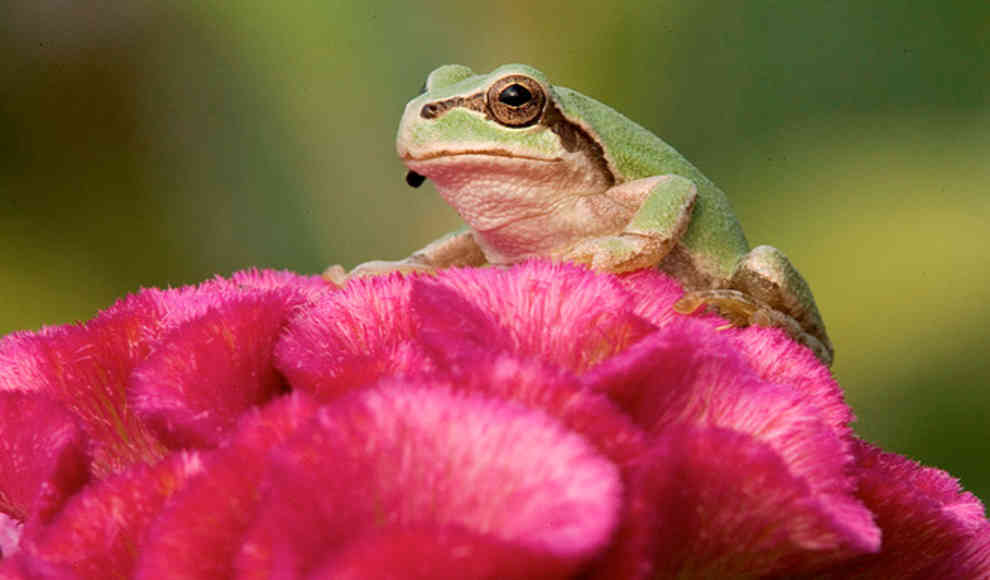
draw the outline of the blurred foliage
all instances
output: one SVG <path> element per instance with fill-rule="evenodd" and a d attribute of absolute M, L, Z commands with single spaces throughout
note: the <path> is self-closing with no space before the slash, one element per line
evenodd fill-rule
<path fill-rule="evenodd" d="M 408 190 L 393 148 L 394 129 L 403 106 L 435 65 L 457 61 L 483 72 L 505 62 L 526 62 L 544 70 L 556 82 L 596 97 L 662 135 L 729 192 L 752 243 L 770 243 L 786 251 L 811 283 L 837 348 L 836 374 L 846 389 L 863 437 L 951 472 L 984 499 L 990 499 L 990 380 L 990 194 L 990 61 L 990 3 L 897 1 L 804 3 L 769 1 L 498 3 L 260 2 L 67 2 L 15 0 L 0 8 L 0 333 L 85 318 L 140 286 L 182 285 L 253 265 L 317 272 L 328 264 L 400 257 L 457 225 L 456 216 L 429 187 Z"/>

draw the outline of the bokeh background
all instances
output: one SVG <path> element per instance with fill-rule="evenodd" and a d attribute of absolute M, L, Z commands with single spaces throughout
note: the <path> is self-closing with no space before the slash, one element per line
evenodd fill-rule
<path fill-rule="evenodd" d="M 656 132 L 691 159 L 729 194 L 752 244 L 769 243 L 783 249 L 809 280 L 837 348 L 836 374 L 846 390 L 862 437 L 949 471 L 985 500 L 990 500 L 990 257 L 990 2 L 923 1 L 743 2 L 705 0 L 615 3 L 575 0 L 568 2 L 275 2 L 6 0 L 0 9 L 0 333 L 83 319 L 142 286 L 183 285 L 257 264 L 316 273 L 329 264 L 402 257 L 459 223 L 430 186 L 409 190 L 393 148 L 394 131 L 403 106 L 438 64 L 457 62 L 485 71 L 505 62 L 532 63 L 558 83 L 601 99 Z"/>

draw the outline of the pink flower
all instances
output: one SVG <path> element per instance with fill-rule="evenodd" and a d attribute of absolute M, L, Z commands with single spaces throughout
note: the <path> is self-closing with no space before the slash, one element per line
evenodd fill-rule
<path fill-rule="evenodd" d="M 339 292 L 316 278 L 253 270 L 181 290 L 146 290 L 123 300 L 87 323 L 12 334 L 0 341 L 0 513 L 1 578 L 228 578 L 980 578 L 990 574 L 990 527 L 979 501 L 945 474 L 881 452 L 855 439 L 839 387 L 811 353 L 773 328 L 715 329 L 724 322 L 714 316 L 683 317 L 670 310 L 681 289 L 663 274 L 597 275 L 575 266 L 534 262 L 511 268 L 448 270 L 433 276 L 358 279 Z"/>

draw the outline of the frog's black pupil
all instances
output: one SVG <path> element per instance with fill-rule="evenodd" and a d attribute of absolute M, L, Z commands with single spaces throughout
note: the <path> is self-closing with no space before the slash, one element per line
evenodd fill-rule
<path fill-rule="evenodd" d="M 499 95 L 499 101 L 510 106 L 517 107 L 529 102 L 532 98 L 532 94 L 524 86 L 514 83 L 503 90 Z"/>

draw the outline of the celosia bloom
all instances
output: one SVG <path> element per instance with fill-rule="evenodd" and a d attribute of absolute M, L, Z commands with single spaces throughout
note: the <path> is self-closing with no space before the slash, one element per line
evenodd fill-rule
<path fill-rule="evenodd" d="M 1 578 L 619 578 L 981 578 L 990 573 L 990 528 L 979 501 L 948 476 L 858 442 L 847 427 L 851 417 L 836 383 L 810 352 L 774 328 L 719 329 L 718 317 L 684 317 L 670 310 L 681 289 L 663 274 L 599 275 L 571 265 L 536 262 L 508 268 L 448 270 L 432 276 L 361 278 L 339 291 L 317 279 L 276 272 L 247 272 L 178 290 L 143 290 L 85 323 L 9 335 L 0 342 L 0 512 Z"/>

